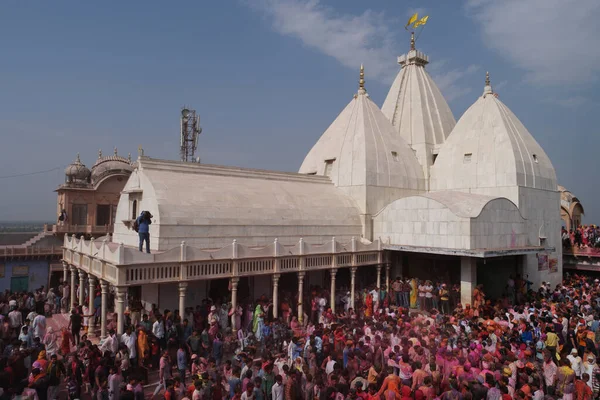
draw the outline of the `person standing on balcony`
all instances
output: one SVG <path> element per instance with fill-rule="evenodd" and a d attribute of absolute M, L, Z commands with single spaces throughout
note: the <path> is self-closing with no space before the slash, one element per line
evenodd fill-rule
<path fill-rule="evenodd" d="M 143 246 L 144 240 L 146 243 L 146 252 L 150 254 L 150 246 L 149 239 L 150 241 L 149 229 L 149 225 L 152 223 L 151 218 L 153 218 L 152 214 L 147 211 L 143 211 L 137 219 L 136 218 L 135 224 L 137 227 L 136 231 L 138 232 L 139 236 L 139 252 L 143 251 Z"/>
<path fill-rule="evenodd" d="M 66 224 L 67 220 L 67 213 L 65 209 L 62 209 L 58 217 L 58 224 L 59 226 L 63 226 Z"/>

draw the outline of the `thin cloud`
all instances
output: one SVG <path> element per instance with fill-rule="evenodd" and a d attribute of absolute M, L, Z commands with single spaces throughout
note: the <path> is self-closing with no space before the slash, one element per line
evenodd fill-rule
<path fill-rule="evenodd" d="M 391 22 L 384 17 L 383 13 L 367 10 L 360 15 L 343 14 L 329 7 L 322 5 L 319 0 L 246 0 L 245 4 L 265 14 L 272 22 L 272 27 L 277 33 L 299 39 L 306 46 L 334 58 L 344 66 L 356 69 L 362 62 L 368 72 L 369 76 L 385 83 L 389 83 L 397 71 L 397 66 L 395 58 L 399 47 L 397 41 L 398 33 L 390 28 Z"/>
<path fill-rule="evenodd" d="M 507 86 L 508 85 L 508 81 L 506 80 L 504 80 L 497 83 L 493 83 L 492 81 L 492 86 L 494 90 L 499 90 Z"/>
<path fill-rule="evenodd" d="M 397 41 L 403 37 L 404 30 L 398 28 L 403 22 L 389 20 L 381 13 L 369 9 L 359 15 L 346 14 L 321 4 L 320 0 L 243 0 L 246 5 L 264 14 L 272 23 L 273 29 L 279 34 L 299 39 L 304 45 L 333 58 L 345 66 L 354 69 L 363 62 L 370 78 L 374 78 L 388 85 L 399 70 L 395 61 L 399 49 L 404 47 Z M 447 60 L 440 60 L 431 65 L 432 75 L 448 101 L 458 98 L 470 92 L 470 88 L 461 85 L 461 79 L 478 70 L 480 66 L 472 65 L 467 68 L 442 70 L 442 66 L 447 66 Z M 407 9 L 407 18 L 416 12 L 421 15 L 426 13 L 426 9 L 420 8 Z"/>
<path fill-rule="evenodd" d="M 472 75 L 481 70 L 481 66 L 474 64 L 470 65 L 466 68 L 444 70 L 440 67 L 448 65 L 447 60 L 439 60 L 441 61 L 432 63 L 430 70 L 432 77 L 448 102 L 452 101 L 470 93 L 472 90 L 471 86 L 463 84 L 463 79 L 474 76 Z M 472 83 L 473 79 L 467 80 Z M 483 82 L 481 86 L 483 89 Z"/>
<path fill-rule="evenodd" d="M 595 105 L 595 103 L 591 101 L 587 98 L 583 96 L 568 96 L 564 97 L 552 98 L 545 100 L 549 103 L 555 104 L 567 108 L 576 108 L 581 107 L 585 105 Z"/>
<path fill-rule="evenodd" d="M 600 46 L 598 42 L 598 33 L 597 22 L 600 18 L 600 0 L 505 0 L 501 1 L 479 0 L 468 0 L 466 4 L 467 14 L 482 27 L 483 42 L 490 46 L 526 72 L 526 79 L 536 84 L 548 84 L 557 85 L 574 83 L 579 84 L 596 80 L 600 69 Z"/>

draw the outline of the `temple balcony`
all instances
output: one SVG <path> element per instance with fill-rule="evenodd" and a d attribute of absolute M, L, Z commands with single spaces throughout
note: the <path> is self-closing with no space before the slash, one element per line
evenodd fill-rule
<path fill-rule="evenodd" d="M 135 248 L 112 242 L 106 237 L 88 240 L 65 235 L 62 254 L 64 262 L 106 281 L 115 286 L 129 286 L 156 283 L 179 282 L 273 274 L 365 266 L 383 263 L 382 256 L 383 252 L 379 241 L 366 243 L 353 238 L 349 243 L 336 242 L 335 238 L 323 244 L 309 244 L 300 239 L 295 245 L 282 245 L 276 238 L 271 245 L 260 247 L 253 247 L 240 244 L 235 240 L 228 246 L 217 249 L 200 249 L 181 243 L 181 245 L 166 251 L 149 254 L 142 252 Z"/>

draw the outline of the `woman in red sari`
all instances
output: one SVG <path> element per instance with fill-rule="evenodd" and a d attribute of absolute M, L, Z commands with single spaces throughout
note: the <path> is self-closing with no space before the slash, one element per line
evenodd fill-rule
<path fill-rule="evenodd" d="M 71 343 L 74 347 L 75 344 L 74 339 L 69 330 L 64 327 L 63 327 L 61 331 L 61 339 L 60 352 L 63 356 L 63 357 L 70 353 L 71 349 Z"/>
<path fill-rule="evenodd" d="M 367 317 L 371 317 L 373 314 L 373 300 L 372 296 L 370 292 L 367 292 L 365 304 L 365 316 Z"/>

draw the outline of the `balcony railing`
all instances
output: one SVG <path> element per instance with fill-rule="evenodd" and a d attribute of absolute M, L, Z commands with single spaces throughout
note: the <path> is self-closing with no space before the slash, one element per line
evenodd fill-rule
<path fill-rule="evenodd" d="M 63 260 L 69 264 L 118 286 L 137 285 L 152 283 L 201 280 L 332 269 L 375 265 L 383 263 L 381 245 L 380 241 L 364 243 L 353 238 L 349 243 L 336 242 L 335 238 L 325 243 L 317 244 L 306 243 L 301 239 L 296 244 L 281 245 L 276 238 L 272 244 L 261 247 L 241 245 L 234 240 L 232 244 L 219 249 L 200 249 L 183 243 L 167 251 L 148 254 L 138 251 L 138 249 L 111 242 L 107 238 L 95 240 L 87 240 L 66 235 L 64 239 Z"/>
<path fill-rule="evenodd" d="M 113 232 L 114 225 L 87 225 L 65 224 L 61 225 L 56 224 L 52 225 L 45 225 L 45 231 L 54 233 L 75 234 L 79 233 L 82 234 L 96 234 L 105 235 Z"/>

